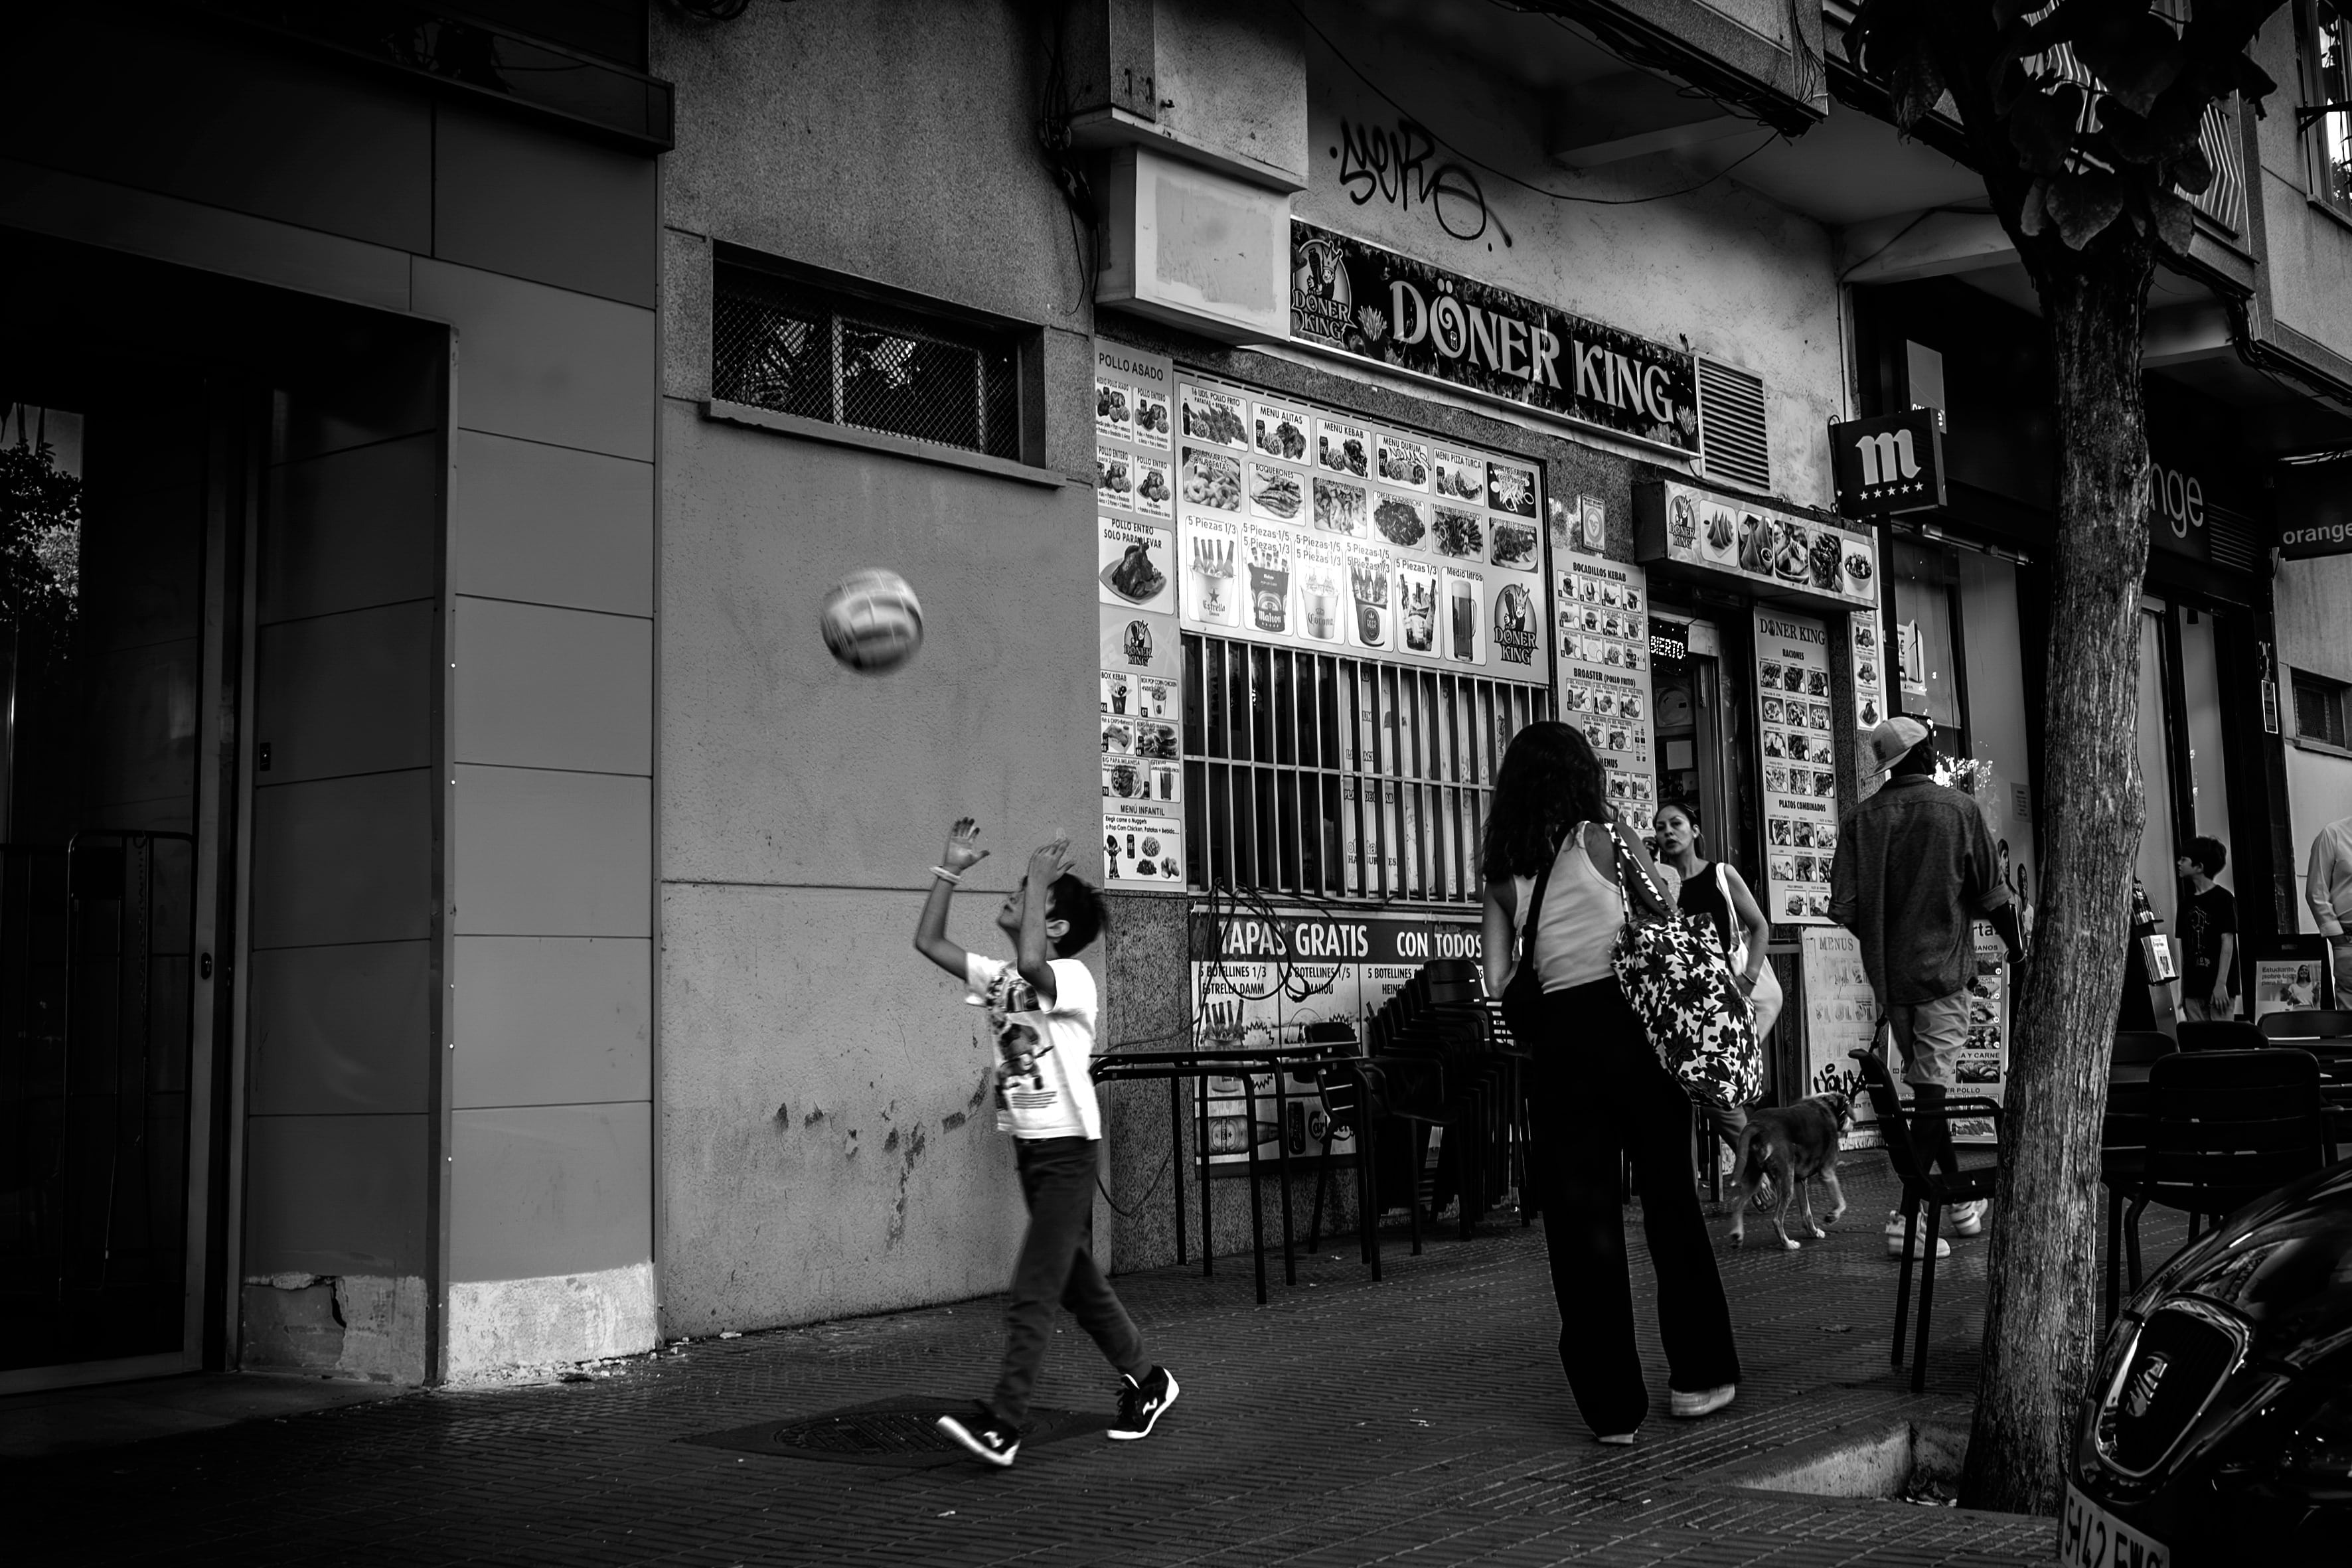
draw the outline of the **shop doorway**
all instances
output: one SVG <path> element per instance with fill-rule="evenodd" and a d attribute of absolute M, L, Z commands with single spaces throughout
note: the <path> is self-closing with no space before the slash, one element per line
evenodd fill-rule
<path fill-rule="evenodd" d="M 1685 625 L 1670 611 L 1659 612 L 1668 627 L 1682 627 L 1675 639 L 1654 639 L 1654 702 L 1661 803 L 1677 801 L 1696 805 L 1703 830 L 1702 852 L 1709 858 L 1727 860 L 1751 881 L 1762 868 L 1750 866 L 1740 812 L 1737 772 L 1737 724 L 1728 711 L 1717 628 L 1710 622 L 1695 618 Z"/>
<path fill-rule="evenodd" d="M 7 482 L 5 606 L 0 606 L 0 1389 L 160 1373 L 201 1364 L 216 1044 L 211 1008 L 224 825 L 220 782 L 203 764 L 222 752 L 222 681 L 229 665 L 247 440 L 221 387 L 186 401 L 89 396 L 79 371 L 23 357 L 9 363 L 0 454 Z"/>

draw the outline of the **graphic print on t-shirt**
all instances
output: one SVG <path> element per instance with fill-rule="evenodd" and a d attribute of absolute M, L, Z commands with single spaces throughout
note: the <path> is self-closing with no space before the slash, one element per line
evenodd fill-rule
<path fill-rule="evenodd" d="M 1033 1015 L 1040 1009 L 1036 993 L 1014 967 L 1007 966 L 989 983 L 984 994 L 999 1055 L 997 1101 L 1000 1110 L 1020 1112 L 1050 1113 L 1060 1100 L 1058 1076 L 1049 1051 L 1036 1028 L 1011 1015 Z"/>

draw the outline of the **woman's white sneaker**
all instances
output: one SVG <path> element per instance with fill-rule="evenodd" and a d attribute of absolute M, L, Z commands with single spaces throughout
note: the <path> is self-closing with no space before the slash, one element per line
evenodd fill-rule
<path fill-rule="evenodd" d="M 1732 1403 L 1736 1395 L 1736 1384 L 1726 1384 L 1710 1390 L 1693 1392 L 1670 1390 L 1670 1415 L 1677 1419 L 1694 1419 L 1712 1414 Z"/>

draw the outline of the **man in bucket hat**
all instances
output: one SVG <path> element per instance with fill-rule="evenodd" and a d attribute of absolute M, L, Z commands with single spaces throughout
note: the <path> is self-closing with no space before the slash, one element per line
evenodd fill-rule
<path fill-rule="evenodd" d="M 1934 781 L 1938 760 L 1932 729 L 1917 718 L 1897 714 L 1864 733 L 1863 777 L 1888 774 L 1885 785 L 1843 818 L 1835 851 L 1830 917 L 1858 936 L 1868 978 L 1903 1058 L 1904 1074 L 1922 1111 L 1938 1110 L 1952 1087 L 1969 1027 L 1969 982 L 1975 976 L 1974 921 L 1989 919 L 2006 942 L 2011 964 L 2024 957 L 2014 897 L 2000 878 L 1995 847 L 1975 799 Z M 1915 1137 L 1922 1158 L 1958 1176 L 1958 1163 L 1947 1121 L 1922 1116 Z M 1980 1202 L 1956 1205 L 1951 1229 L 1963 1237 L 1982 1234 L 1985 1205 Z M 1903 1256 L 1905 1226 L 1899 1214 L 1890 1216 L 1886 1231 L 1888 1255 Z"/>

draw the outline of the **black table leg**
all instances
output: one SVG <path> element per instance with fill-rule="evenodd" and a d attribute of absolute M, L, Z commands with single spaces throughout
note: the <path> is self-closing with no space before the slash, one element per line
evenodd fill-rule
<path fill-rule="evenodd" d="M 1174 1218 L 1177 1263 L 1181 1267 L 1187 1260 L 1187 1231 L 1185 1215 L 1184 1184 L 1181 1173 L 1183 1148 L 1181 1079 L 1174 1075 L 1168 1079 L 1171 1118 L 1171 1175 L 1175 1205 Z"/>
<path fill-rule="evenodd" d="M 1257 1304 L 1264 1305 L 1267 1300 L 1263 1238 L 1262 1196 L 1260 1189 L 1260 1163 L 1255 1099 L 1255 1074 L 1244 1069 L 1242 1079 L 1244 1101 L 1244 1135 L 1247 1152 L 1247 1172 L 1253 1235 L 1254 1268 Z"/>
<path fill-rule="evenodd" d="M 1213 1275 L 1213 1234 L 1212 1210 L 1213 1174 L 1210 1164 L 1210 1119 L 1207 1113 L 1208 1103 L 1207 1077 L 1203 1074 L 1195 1079 L 1198 1086 L 1195 1119 L 1200 1163 L 1198 1173 L 1202 1214 L 1201 1221 L 1203 1277 Z"/>
<path fill-rule="evenodd" d="M 1286 1283 L 1293 1288 L 1297 1285 L 1293 1215 L 1291 1200 L 1287 1083 L 1288 1068 L 1278 1068 L 1276 1074 L 1278 1178 L 1281 1185 L 1280 1210 Z"/>

